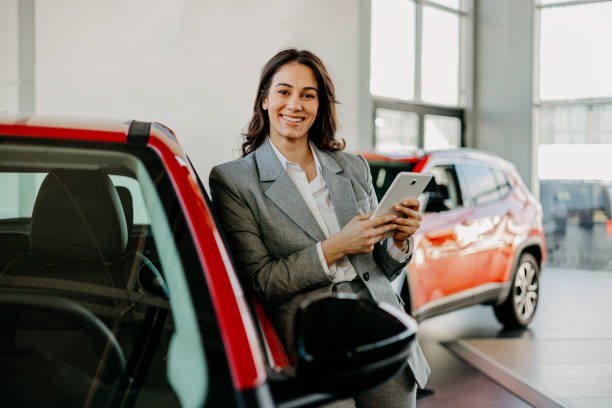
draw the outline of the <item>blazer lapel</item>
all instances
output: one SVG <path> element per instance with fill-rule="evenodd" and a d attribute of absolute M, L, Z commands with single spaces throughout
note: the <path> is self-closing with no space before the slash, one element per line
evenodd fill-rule
<path fill-rule="evenodd" d="M 314 149 L 320 161 L 322 169 L 323 177 L 329 189 L 340 228 L 343 228 L 353 217 L 359 213 L 354 192 L 350 178 L 343 174 L 343 170 L 330 154 L 319 150 L 315 147 Z"/>
<path fill-rule="evenodd" d="M 340 165 L 336 162 L 330 154 L 319 150 L 315 146 L 315 150 L 320 161 L 324 178 L 329 188 L 340 228 L 342 228 L 355 216 L 360 213 L 358 208 L 356 199 L 350 178 L 344 175 L 344 171 Z M 366 268 L 367 263 L 367 255 L 363 254 L 359 255 L 353 255 L 347 256 L 358 273 Z"/>
<path fill-rule="evenodd" d="M 254 152 L 260 179 L 265 195 L 271 200 L 299 227 L 316 241 L 322 241 L 326 239 L 318 224 L 294 183 L 286 173 L 271 147 L 268 139 Z"/>

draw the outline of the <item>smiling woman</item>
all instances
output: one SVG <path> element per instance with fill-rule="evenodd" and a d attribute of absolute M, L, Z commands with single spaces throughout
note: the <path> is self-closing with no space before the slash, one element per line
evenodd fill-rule
<path fill-rule="evenodd" d="M 394 208 L 402 217 L 393 214 L 370 218 L 369 213 L 378 205 L 367 163 L 361 156 L 342 152 L 346 143 L 335 139 L 336 119 L 334 85 L 321 60 L 310 52 L 290 49 L 279 52 L 264 66 L 255 100 L 253 115 L 246 134 L 241 159 L 214 167 L 210 176 L 211 193 L 236 259 L 244 286 L 266 303 L 290 357 L 296 358 L 295 318 L 300 305 L 326 294 L 345 293 L 378 302 L 386 302 L 403 311 L 390 282 L 399 275 L 410 258 L 412 250 L 412 236 L 421 223 L 417 200 L 405 199 Z M 430 370 L 417 344 L 408 361 L 410 371 L 401 373 L 382 387 L 369 391 L 375 384 L 366 384 L 348 405 L 398 407 L 415 406 L 416 385 L 424 386 Z M 393 239 L 385 239 L 385 233 L 393 231 Z"/>

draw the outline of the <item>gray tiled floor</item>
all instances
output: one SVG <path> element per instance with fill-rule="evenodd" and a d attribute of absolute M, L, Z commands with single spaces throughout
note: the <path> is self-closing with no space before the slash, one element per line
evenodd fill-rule
<path fill-rule="evenodd" d="M 503 331 L 496 321 L 489 307 L 474 307 L 429 320 L 421 324 L 421 343 L 432 366 L 432 376 L 428 386 L 434 390 L 434 395 L 420 400 L 419 407 L 440 407 L 455 406 L 478 407 L 520 407 L 529 405 L 454 357 L 439 343 L 462 339 L 499 362 L 535 387 L 539 387 L 565 405 L 578 408 L 597 407 L 612 407 L 612 321 L 612 273 L 546 268 L 542 277 L 541 303 L 536 318 L 527 331 Z"/>

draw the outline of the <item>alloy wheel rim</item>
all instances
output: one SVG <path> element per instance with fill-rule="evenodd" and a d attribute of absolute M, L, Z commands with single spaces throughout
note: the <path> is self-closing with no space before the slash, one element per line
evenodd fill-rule
<path fill-rule="evenodd" d="M 514 283 L 514 305 L 517 316 L 522 322 L 529 320 L 533 315 L 537 306 L 538 296 L 538 285 L 536 269 L 530 262 L 524 262 L 517 270 L 516 277 Z"/>

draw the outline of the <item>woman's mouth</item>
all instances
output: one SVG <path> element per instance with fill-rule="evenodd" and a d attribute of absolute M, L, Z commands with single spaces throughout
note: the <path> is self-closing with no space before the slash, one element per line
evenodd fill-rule
<path fill-rule="evenodd" d="M 281 118 L 288 122 L 293 124 L 297 124 L 302 122 L 306 119 L 304 117 L 300 117 L 283 115 L 281 113 Z"/>

